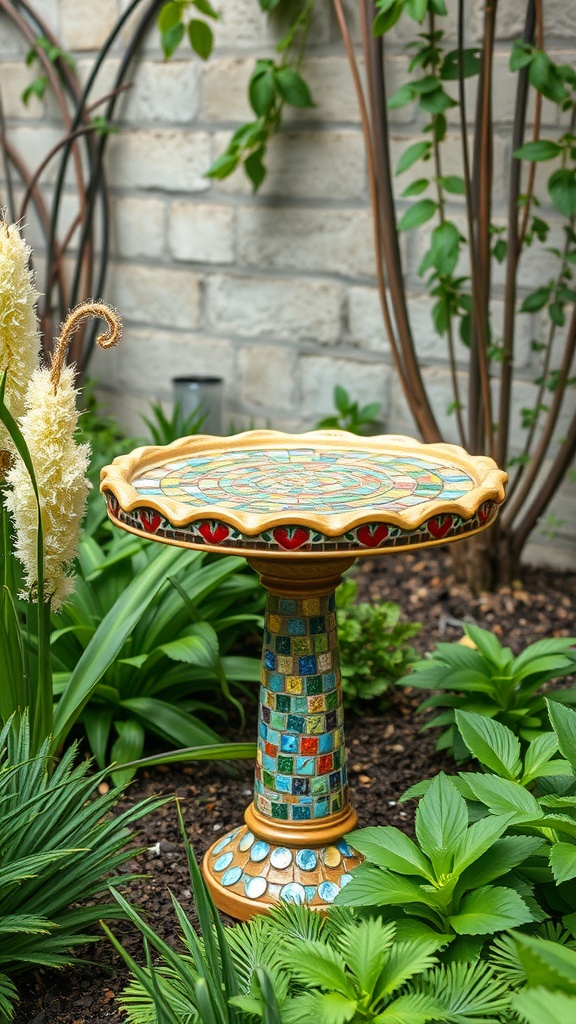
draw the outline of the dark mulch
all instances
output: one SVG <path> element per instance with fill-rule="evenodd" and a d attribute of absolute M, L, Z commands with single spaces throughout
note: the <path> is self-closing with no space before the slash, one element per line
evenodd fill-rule
<path fill-rule="evenodd" d="M 414 643 L 420 651 L 430 650 L 437 641 L 459 639 L 463 620 L 491 629 L 517 652 L 540 637 L 575 634 L 576 574 L 525 567 L 517 586 L 474 598 L 466 588 L 454 583 L 449 552 L 438 550 L 363 563 L 357 575 L 360 600 L 394 600 L 400 604 L 406 617 L 424 623 L 424 630 Z M 394 690 L 389 708 L 381 715 L 368 714 L 360 718 L 348 717 L 346 731 L 352 798 L 362 824 L 391 824 L 409 830 L 413 811 L 396 801 L 405 788 L 443 768 L 453 771 L 453 762 L 434 753 L 434 735 L 421 732 L 413 711 L 419 700 L 410 691 Z M 61 972 L 36 971 L 20 979 L 21 999 L 14 1024 L 121 1024 L 116 998 L 128 978 L 122 962 L 105 940 L 89 952 L 94 963 Z M 126 802 L 134 802 L 148 795 L 175 794 L 179 799 L 191 841 L 199 858 L 218 835 L 237 823 L 251 795 L 252 767 L 244 763 L 232 771 L 224 764 L 204 764 L 143 772 L 132 786 Z M 146 873 L 145 877 L 126 886 L 129 899 L 146 911 L 154 928 L 169 941 L 176 941 L 169 889 L 192 912 L 187 868 L 178 829 L 175 806 L 172 801 L 142 823 L 141 842 L 148 850 L 129 867 Z M 141 943 L 130 925 L 119 921 L 112 928 L 135 958 L 141 957 Z M 253 720 L 246 737 L 254 738 Z"/>

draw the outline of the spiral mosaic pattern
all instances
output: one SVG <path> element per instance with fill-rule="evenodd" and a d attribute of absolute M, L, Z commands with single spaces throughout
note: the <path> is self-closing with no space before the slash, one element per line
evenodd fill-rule
<path fill-rule="evenodd" d="M 375 510 L 400 512 L 412 506 L 438 499 L 450 501 L 460 498 L 474 487 L 474 480 L 461 469 L 423 456 L 398 456 L 354 450 L 326 452 L 315 448 L 295 448 L 241 450 L 177 460 L 150 470 L 133 480 L 133 488 L 143 496 L 168 497 L 194 509 L 217 505 L 221 510 L 267 514 L 278 512 L 315 513 L 319 515 L 341 514 L 369 507 Z"/>

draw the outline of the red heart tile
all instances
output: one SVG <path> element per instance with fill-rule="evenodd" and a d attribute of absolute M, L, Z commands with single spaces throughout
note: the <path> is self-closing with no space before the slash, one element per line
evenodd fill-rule
<path fill-rule="evenodd" d="M 493 510 L 493 503 L 489 501 L 482 504 L 478 510 L 478 514 L 480 522 L 483 526 L 487 522 L 491 515 Z"/>
<path fill-rule="evenodd" d="M 384 540 L 388 537 L 389 530 L 387 524 L 364 524 L 357 529 L 356 534 L 358 540 L 363 546 L 370 547 L 376 547 Z"/>
<path fill-rule="evenodd" d="M 208 543 L 215 544 L 221 544 L 229 535 L 230 531 L 228 527 L 221 523 L 205 521 L 198 528 L 199 532 Z"/>
<path fill-rule="evenodd" d="M 155 533 L 159 527 L 162 521 L 161 515 L 149 509 L 140 509 L 140 519 L 146 532 L 151 533 Z"/>
<path fill-rule="evenodd" d="M 441 520 L 434 518 L 428 521 L 427 525 L 430 533 L 435 539 L 441 539 L 447 536 L 453 525 L 453 517 L 449 514 L 441 517 Z"/>
<path fill-rule="evenodd" d="M 278 527 L 273 532 L 273 536 L 278 545 L 288 550 L 295 550 L 301 547 L 309 541 L 310 535 L 310 530 L 300 527 L 294 527 L 290 528 L 284 527 Z"/>

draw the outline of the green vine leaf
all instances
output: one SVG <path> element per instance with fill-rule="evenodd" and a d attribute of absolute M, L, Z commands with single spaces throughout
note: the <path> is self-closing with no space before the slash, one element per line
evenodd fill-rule
<path fill-rule="evenodd" d="M 533 162 L 541 162 L 550 160 L 559 156 L 563 149 L 556 143 L 550 140 L 539 139 L 525 144 L 518 149 L 514 151 L 513 156 L 518 159 L 527 160 Z"/>
<path fill-rule="evenodd" d="M 431 142 L 427 141 L 422 141 L 413 144 L 404 151 L 399 160 L 396 171 L 397 174 L 401 174 L 409 168 L 420 159 L 426 160 L 430 157 L 432 146 Z"/>
<path fill-rule="evenodd" d="M 213 44 L 213 34 L 211 28 L 205 21 L 198 19 L 191 19 L 188 24 L 187 30 L 190 43 L 194 52 L 203 59 L 205 60 L 211 55 Z"/>
<path fill-rule="evenodd" d="M 570 218 L 576 214 L 576 169 L 572 168 L 561 168 L 555 172 L 551 176 L 548 183 L 548 191 L 554 205 L 559 212 L 565 216 Z"/>
<path fill-rule="evenodd" d="M 299 73 L 289 67 L 281 67 L 275 72 L 274 79 L 279 93 L 283 100 L 290 105 L 299 108 L 309 108 L 314 106 L 309 87 Z"/>
<path fill-rule="evenodd" d="M 439 205 L 433 200 L 427 198 L 416 203 L 409 207 L 402 216 L 398 224 L 398 231 L 410 230 L 423 224 L 433 217 Z"/>

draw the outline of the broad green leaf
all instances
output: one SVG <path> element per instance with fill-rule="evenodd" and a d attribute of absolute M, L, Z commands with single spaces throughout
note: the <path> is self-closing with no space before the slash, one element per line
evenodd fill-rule
<path fill-rule="evenodd" d="M 135 769 L 128 769 L 120 770 L 125 763 L 137 760 L 141 755 L 144 747 L 145 731 L 142 725 L 134 719 L 129 719 L 122 721 L 117 721 L 115 725 L 119 735 L 112 747 L 110 754 L 110 763 L 118 767 L 112 772 L 112 780 L 116 786 L 121 786 L 128 782 L 134 774 Z"/>
<path fill-rule="evenodd" d="M 576 771 L 576 712 L 555 701 L 546 699 L 546 703 L 551 723 L 558 738 L 558 743 L 560 751 Z"/>
<path fill-rule="evenodd" d="M 469 935 L 486 934 L 528 923 L 533 919 L 530 911 L 520 896 L 512 889 L 500 886 L 483 886 L 467 894 L 461 901 L 458 913 L 450 916 L 450 924 L 457 933 Z"/>
<path fill-rule="evenodd" d="M 461 77 L 466 78 L 471 77 L 479 73 L 481 66 L 481 62 L 478 48 L 470 49 L 464 48 L 460 50 L 454 50 L 447 53 L 444 58 L 441 69 L 441 78 L 445 81 L 456 81 Z"/>
<path fill-rule="evenodd" d="M 217 634 L 208 622 L 198 622 L 191 625 L 189 635 L 177 639 L 161 645 L 158 649 L 173 660 L 185 662 L 203 667 L 214 667 L 218 660 L 219 647 Z"/>
<path fill-rule="evenodd" d="M 557 157 L 562 151 L 560 146 L 556 143 L 550 140 L 542 139 L 526 143 L 518 149 L 514 151 L 513 156 L 518 159 L 528 160 L 532 162 L 548 161 Z"/>
<path fill-rule="evenodd" d="M 550 294 L 550 286 L 546 286 L 536 290 L 526 297 L 522 303 L 521 308 L 521 312 L 534 312 L 543 308 L 548 301 Z"/>
<path fill-rule="evenodd" d="M 429 881 L 433 881 L 434 877 L 429 861 L 411 839 L 398 829 L 392 826 L 379 826 L 361 829 L 352 833 L 347 837 L 351 845 L 364 855 L 369 862 L 383 868 L 409 875 L 419 875 Z"/>
<path fill-rule="evenodd" d="M 518 823 L 543 817 L 543 812 L 536 798 L 520 784 L 494 776 L 471 773 L 465 773 L 464 777 L 478 800 L 487 805 L 493 814 L 512 814 L 511 822 Z"/>
<path fill-rule="evenodd" d="M 520 742 L 511 730 L 499 722 L 474 713 L 456 709 L 455 720 L 463 740 L 470 751 L 477 760 L 499 776 L 512 780 L 516 779 L 521 773 L 522 769 Z"/>
<path fill-rule="evenodd" d="M 192 48 L 196 54 L 205 60 L 209 57 L 212 51 L 213 43 L 213 35 L 211 27 L 204 21 L 200 19 L 191 19 L 188 24 L 187 28 L 189 40 Z"/>
<path fill-rule="evenodd" d="M 165 32 L 176 24 L 181 21 L 182 13 L 181 5 L 175 0 L 170 0 L 170 2 L 164 4 L 157 16 L 157 24 L 161 33 Z"/>
<path fill-rule="evenodd" d="M 307 84 L 299 73 L 289 67 L 281 67 L 276 71 L 274 76 L 277 88 L 283 100 L 290 105 L 299 108 L 310 108 L 315 106 Z"/>
<path fill-rule="evenodd" d="M 559 884 L 576 877 L 576 845 L 563 842 L 557 842 L 551 846 L 549 858 L 550 864 L 556 883 Z"/>
<path fill-rule="evenodd" d="M 264 146 L 260 146 L 246 157 L 244 164 L 246 172 L 254 187 L 255 192 L 265 179 L 267 172 L 263 160 L 266 150 Z"/>
<path fill-rule="evenodd" d="M 425 796 L 421 799 L 417 809 L 415 823 L 417 839 L 423 851 L 431 860 L 437 877 L 450 871 L 454 847 L 461 839 L 467 829 L 468 819 L 466 803 L 449 779 L 444 773 L 440 773 L 432 782 Z"/>
<path fill-rule="evenodd" d="M 148 756 L 125 764 L 124 768 L 152 767 L 158 765 L 182 763 L 208 760 L 221 761 L 241 759 L 254 759 L 256 755 L 256 743 L 219 743 L 202 745 L 170 751 L 160 754 Z"/>
<path fill-rule="evenodd" d="M 558 211 L 566 217 L 571 218 L 576 214 L 576 171 L 572 168 L 561 168 L 553 173 L 550 178 L 548 184 L 548 191 L 554 205 Z"/>
<path fill-rule="evenodd" d="M 387 10 L 382 10 L 377 14 L 372 27 L 372 34 L 376 37 L 384 34 L 391 29 L 401 16 L 403 9 L 403 0 L 395 0 Z"/>
<path fill-rule="evenodd" d="M 512 662 L 512 656 L 510 650 L 501 646 L 496 636 L 488 630 L 472 625 L 466 625 L 465 628 L 466 635 L 472 640 L 480 654 L 499 669 L 502 669 Z"/>
<path fill-rule="evenodd" d="M 184 37 L 185 29 L 183 22 L 180 21 L 174 24 L 165 31 L 161 33 L 161 43 L 165 58 L 168 59 L 172 56 L 181 43 Z"/>
<path fill-rule="evenodd" d="M 525 785 L 537 777 L 541 774 L 546 774 L 546 766 L 557 753 L 559 749 L 557 735 L 553 732 L 542 733 L 533 740 L 529 745 L 526 751 L 524 762 L 524 774 L 522 778 L 522 784 Z"/>
<path fill-rule="evenodd" d="M 451 194 L 460 195 L 466 195 L 466 189 L 464 179 L 458 175 L 448 175 L 440 178 L 440 183 L 442 187 Z"/>
<path fill-rule="evenodd" d="M 398 231 L 411 230 L 420 226 L 434 216 L 439 205 L 433 200 L 429 199 L 423 199 L 410 206 L 402 215 L 398 223 Z"/>
<path fill-rule="evenodd" d="M 472 823 L 455 847 L 453 858 L 453 872 L 460 874 L 489 850 L 505 831 L 510 820 L 510 815 L 491 815 Z"/>
<path fill-rule="evenodd" d="M 398 174 L 402 173 L 411 167 L 417 161 L 430 155 L 431 149 L 431 143 L 428 141 L 422 141 L 413 144 L 406 149 L 401 156 L 397 166 L 396 173 Z"/>
<path fill-rule="evenodd" d="M 429 179 L 418 179 L 412 182 L 402 193 L 402 197 L 407 198 L 419 195 L 430 185 Z"/>
<path fill-rule="evenodd" d="M 402 906 L 406 903 L 426 903 L 427 894 L 422 891 L 417 883 L 388 871 L 371 867 L 363 863 L 353 872 L 351 881 L 339 892 L 334 903 L 341 906 L 384 906 L 389 905 Z"/>
<path fill-rule="evenodd" d="M 505 836 L 499 839 L 477 860 L 460 876 L 459 891 L 464 892 L 476 887 L 487 884 L 505 875 L 510 871 L 522 864 L 530 857 L 542 850 L 547 843 L 541 836 L 520 835 L 516 836 Z M 492 816 L 488 817 L 482 821 L 490 820 Z"/>
<path fill-rule="evenodd" d="M 200 13 L 215 20 L 219 19 L 219 14 L 212 6 L 209 2 L 209 0 L 193 0 L 194 5 Z"/>
<path fill-rule="evenodd" d="M 250 103 L 255 112 L 258 116 L 266 116 L 273 107 L 276 95 L 273 66 L 264 69 L 253 75 L 250 81 L 249 90 Z"/>

